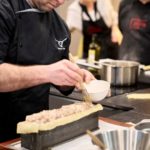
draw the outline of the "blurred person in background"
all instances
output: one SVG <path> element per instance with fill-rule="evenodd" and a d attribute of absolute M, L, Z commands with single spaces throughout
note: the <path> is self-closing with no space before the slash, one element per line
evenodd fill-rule
<path fill-rule="evenodd" d="M 150 0 L 122 0 L 121 4 L 120 2 L 119 15 L 119 26 L 121 31 L 123 35 L 123 40 L 120 47 L 119 54 L 119 59 L 128 60 L 132 60 L 142 63 L 140 64 L 150 65 Z"/>
<path fill-rule="evenodd" d="M 118 43 L 120 43 L 120 33 L 118 29 L 118 18 L 117 13 L 113 8 L 111 3 L 110 0 L 75 0 L 69 7 L 67 13 L 67 21 L 66 19 L 67 25 L 68 25 L 71 32 L 75 30 L 80 30 L 83 34 L 83 53 L 82 58 L 87 58 L 88 57 L 88 53 L 89 45 L 92 39 L 92 34 L 96 34 L 97 39 L 96 39 L 100 46 L 101 47 L 100 58 L 116 58 L 117 54 L 118 47 Z"/>

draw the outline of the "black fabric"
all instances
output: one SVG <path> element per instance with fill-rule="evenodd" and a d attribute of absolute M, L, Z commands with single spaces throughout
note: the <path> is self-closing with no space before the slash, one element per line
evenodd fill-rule
<path fill-rule="evenodd" d="M 16 134 L 16 124 L 20 121 L 24 120 L 26 115 L 41 111 L 41 110 L 48 109 L 49 85 L 41 85 L 34 88 L 26 89 L 18 91 L 11 93 L 0 93 L 0 98 L 1 102 L 0 109 L 0 120 L 1 118 L 0 127 L 0 140 L 1 142 L 4 141 L 18 137 L 19 135 Z"/>
<path fill-rule="evenodd" d="M 0 63 L 4 63 L 3 62 L 7 57 L 7 51 L 9 48 L 9 41 L 10 41 L 12 36 L 14 35 L 12 34 L 15 29 L 16 20 L 15 15 L 15 13 L 12 7 L 10 2 L 6 0 L 7 1 L 3 0 L 0 0 Z"/>
<path fill-rule="evenodd" d="M 123 39 L 122 43 L 120 47 L 119 54 L 119 59 L 132 60 L 137 61 L 143 64 L 148 65 L 150 64 L 150 58 L 149 60 L 150 52 L 150 3 L 145 4 L 145 5 L 140 2 L 139 0 L 135 0 L 129 1 L 123 0 L 120 6 L 119 13 L 119 26 L 123 34 Z"/>
<path fill-rule="evenodd" d="M 101 58 L 111 58 L 115 59 L 117 56 L 118 44 L 112 43 L 111 38 L 111 28 L 108 28 L 104 21 L 102 17 L 100 19 L 96 18 L 96 21 L 93 21 L 90 16 L 87 10 L 86 6 L 80 3 L 79 3 L 82 9 L 82 25 L 84 38 L 83 49 L 83 58 L 87 58 L 88 56 L 88 51 L 90 42 L 91 44 L 92 39 L 92 35 L 95 34 L 97 35 L 97 41 L 99 44 L 101 48 L 100 56 L 99 60 Z M 95 1 L 94 5 L 95 17 L 97 13 L 101 14 L 100 13 L 97 8 L 97 4 Z M 83 17 L 83 11 L 88 16 L 89 20 L 84 20 Z"/>
<path fill-rule="evenodd" d="M 40 64 L 51 64 L 68 57 L 68 53 L 70 41 L 70 34 L 68 29 L 63 20 L 59 17 L 55 11 L 52 11 L 48 13 L 34 12 L 16 12 L 19 7 L 19 11 L 24 10 L 30 8 L 25 0 L 18 0 L 19 6 L 16 2 L 17 0 L 0 0 L 0 62 L 2 63 L 6 62 L 7 63 L 19 64 L 24 66 Z M 19 90 L 14 92 L 0 93 L 0 99 L 1 103 L 0 108 L 0 117 L 1 121 L 0 126 L 0 142 L 17 137 L 16 132 L 16 124 L 20 121 L 24 120 L 25 116 L 33 113 L 38 112 L 44 109 L 48 109 L 48 104 L 49 92 L 50 84 L 43 84 L 35 87 Z M 71 90 L 65 91 L 65 94 L 72 92 L 72 87 Z"/>

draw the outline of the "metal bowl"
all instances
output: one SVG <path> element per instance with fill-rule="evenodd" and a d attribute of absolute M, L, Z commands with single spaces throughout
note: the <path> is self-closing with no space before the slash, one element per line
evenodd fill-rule
<path fill-rule="evenodd" d="M 121 129 L 119 130 L 103 131 L 98 134 L 97 135 L 98 138 L 106 145 L 107 149 L 108 150 L 150 150 L 150 134 L 137 130 L 133 129 Z"/>

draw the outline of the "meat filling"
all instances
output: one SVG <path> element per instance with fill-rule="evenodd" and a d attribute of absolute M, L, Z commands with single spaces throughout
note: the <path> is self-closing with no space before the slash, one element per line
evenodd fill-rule
<path fill-rule="evenodd" d="M 93 104 L 89 103 L 81 102 L 83 103 L 76 103 L 69 105 L 65 105 L 63 106 L 59 109 L 48 110 L 44 110 L 38 113 L 33 114 L 26 117 L 26 121 L 30 122 L 43 123 L 51 122 L 51 121 L 65 117 L 69 116 L 73 114 L 74 114 L 87 110 L 92 107 L 93 107 Z"/>

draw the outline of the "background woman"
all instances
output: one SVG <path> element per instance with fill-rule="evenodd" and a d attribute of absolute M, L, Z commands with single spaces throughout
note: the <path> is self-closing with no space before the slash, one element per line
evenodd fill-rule
<path fill-rule="evenodd" d="M 83 44 L 83 58 L 87 58 L 88 54 L 89 43 L 91 42 L 92 37 L 93 33 L 97 35 L 97 41 L 100 45 L 101 47 L 101 51 L 100 58 L 113 58 L 117 56 L 116 53 L 118 47 L 119 37 L 117 25 L 118 24 L 117 15 L 112 6 L 110 0 L 76 0 L 69 6 L 67 14 L 67 23 L 71 31 L 78 30 L 82 32 L 84 37 Z"/>

